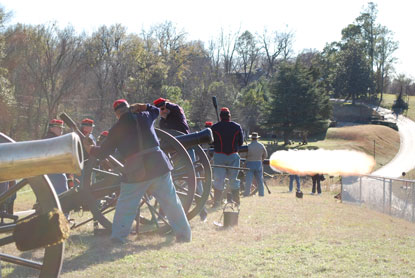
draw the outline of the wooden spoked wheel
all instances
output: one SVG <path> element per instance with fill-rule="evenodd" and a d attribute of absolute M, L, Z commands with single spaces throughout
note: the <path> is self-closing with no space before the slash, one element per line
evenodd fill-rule
<path fill-rule="evenodd" d="M 189 211 L 187 215 L 189 220 L 193 218 L 199 214 L 205 205 L 209 197 L 210 193 L 212 189 L 212 170 L 210 162 L 208 157 L 203 149 L 200 145 L 197 145 L 187 149 L 188 152 L 194 152 L 194 157 L 193 164 L 196 174 L 196 178 L 197 180 L 195 197 L 192 206 Z M 166 130 L 167 132 L 176 137 L 185 134 L 175 130 Z"/>
<path fill-rule="evenodd" d="M 98 161 L 91 159 L 86 163 L 83 174 L 80 190 L 83 197 L 83 207 L 89 209 L 92 213 L 94 218 L 104 227 L 110 231 L 112 227 L 112 219 L 111 212 L 114 212 L 121 181 L 120 172 L 114 171 L 115 172 L 102 171 L 97 169 Z M 162 130 L 155 129 L 160 142 L 160 146 L 169 158 L 174 168 L 171 172 L 176 191 L 182 203 L 185 212 L 188 212 L 192 204 L 194 197 L 196 185 L 196 176 L 192 162 L 186 150 L 173 136 Z M 150 194 L 146 194 L 143 198 L 140 204 L 140 217 L 136 217 L 140 224 L 139 233 L 164 233 L 169 231 L 170 227 L 161 210 L 158 202 Z M 92 179 L 93 173 L 99 173 L 101 177 L 92 183 Z"/>

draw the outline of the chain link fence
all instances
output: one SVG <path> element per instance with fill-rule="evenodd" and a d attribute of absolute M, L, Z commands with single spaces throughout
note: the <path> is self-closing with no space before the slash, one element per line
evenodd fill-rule
<path fill-rule="evenodd" d="M 411 180 L 397 179 L 374 176 L 362 176 L 360 177 L 342 177 L 341 182 L 341 198 L 342 202 L 360 204 L 384 213 L 410 221 L 415 223 L 415 181 Z"/>

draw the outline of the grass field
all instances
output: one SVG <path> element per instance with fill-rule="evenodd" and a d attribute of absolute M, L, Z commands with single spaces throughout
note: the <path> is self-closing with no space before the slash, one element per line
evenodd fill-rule
<path fill-rule="evenodd" d="M 239 219 L 239 225 L 233 229 L 224 230 L 213 225 L 213 221 L 220 221 L 222 211 L 209 209 L 208 222 L 204 223 L 200 222 L 198 217 L 192 220 L 193 242 L 184 244 L 176 244 L 173 235 L 130 237 L 131 242 L 123 246 L 113 245 L 107 237 L 94 237 L 91 223 L 73 231 L 66 243 L 63 269 L 60 278 L 79 277 L 236 277 L 415 277 L 413 265 L 415 261 L 415 224 L 391 217 L 362 207 L 343 204 L 332 197 L 339 192 L 338 178 L 328 179 L 323 183 L 323 196 L 313 196 L 306 194 L 303 199 L 296 199 L 294 195 L 287 193 L 287 177 L 278 176 L 267 181 L 273 194 L 260 198 L 256 196 L 243 199 Z M 388 127 L 372 125 L 328 129 L 325 140 L 310 139 L 309 144 L 304 146 L 295 144 L 289 147 L 296 148 L 353 149 L 373 154 L 373 142 L 376 141 L 376 159 L 379 167 L 391 160 L 399 148 L 399 134 Z M 33 195 L 28 192 L 18 195 L 18 200 L 24 210 L 34 201 Z M 19 277 L 19 273 L 3 263 L 3 277 Z M 311 191 L 309 178 L 302 179 L 302 189 L 305 194 Z M 88 213 L 75 213 L 72 218 L 79 219 L 86 218 Z"/>
<path fill-rule="evenodd" d="M 212 224 L 220 219 L 221 211 L 210 211 L 207 223 L 201 223 L 197 217 L 191 221 L 193 239 L 192 243 L 176 244 L 172 236 L 161 236 L 143 237 L 137 240 L 131 237 L 131 242 L 122 246 L 113 245 L 106 237 L 92 237 L 92 226 L 75 231 L 67 242 L 61 278 L 78 277 L 258 277 L 415 277 L 415 225 L 362 207 L 343 204 L 333 198 L 333 192 L 328 191 L 328 187 L 323 186 L 323 196 L 304 195 L 304 199 L 296 199 L 293 194 L 286 193 L 287 187 L 274 180 L 267 181 L 273 194 L 266 194 L 264 198 L 255 197 L 243 198 L 239 218 L 239 226 L 224 231 Z M 308 184 L 303 192 L 311 191 Z M 326 180 L 325 184 L 329 187 L 330 181 Z"/>

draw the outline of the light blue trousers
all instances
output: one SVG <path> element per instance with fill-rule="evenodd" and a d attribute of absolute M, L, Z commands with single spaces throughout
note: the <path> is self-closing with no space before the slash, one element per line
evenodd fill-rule
<path fill-rule="evenodd" d="M 202 195 L 203 193 L 203 185 L 201 180 L 199 180 L 197 181 L 196 192 L 197 194 Z M 194 149 L 193 150 L 192 148 L 187 150 L 190 157 L 193 163 L 194 162 L 196 161 L 196 157 Z M 199 175 L 200 174 L 196 173 L 196 177 L 199 177 Z"/>
<path fill-rule="evenodd" d="M 192 237 L 191 233 L 191 229 L 188 221 L 179 198 L 176 193 L 170 171 L 167 174 L 150 180 L 136 183 L 121 183 L 120 195 L 117 202 L 112 228 L 112 238 L 123 239 L 129 235 L 132 224 L 136 216 L 139 204 L 144 194 L 149 190 L 149 193 L 155 197 L 160 204 L 161 208 L 166 216 L 171 227 L 177 238 L 183 241 L 190 242 Z"/>
<path fill-rule="evenodd" d="M 289 185 L 289 191 L 292 191 L 293 187 L 293 183 L 295 179 L 297 186 L 297 191 L 300 191 L 300 179 L 298 175 L 290 175 L 289 178 L 290 178 Z"/>
<path fill-rule="evenodd" d="M 250 169 L 247 173 L 246 178 L 244 196 L 249 196 L 250 191 L 252 183 L 254 176 L 257 182 L 259 196 L 264 196 L 264 191 L 263 174 L 263 170 L 262 161 L 247 161 L 246 163 L 246 167 Z"/>
<path fill-rule="evenodd" d="M 203 192 L 203 184 L 201 180 L 198 180 L 197 183 L 196 190 L 196 194 L 202 196 Z M 196 156 L 195 152 L 193 148 L 187 150 L 190 157 L 193 163 L 196 161 Z M 207 216 L 207 210 L 205 206 L 203 206 L 202 211 L 201 209 L 200 215 L 206 214 Z M 200 177 L 199 173 L 196 172 L 196 177 L 198 178 Z"/>
<path fill-rule="evenodd" d="M 225 178 L 228 177 L 230 184 L 231 190 L 239 190 L 240 186 L 240 182 L 237 178 L 239 170 L 233 169 L 228 169 L 217 167 L 213 167 L 214 181 L 214 188 L 220 190 L 224 190 L 224 186 Z M 213 158 L 214 164 L 217 165 L 229 166 L 236 167 L 240 167 L 240 157 L 238 153 L 228 155 L 220 153 L 214 153 Z"/>

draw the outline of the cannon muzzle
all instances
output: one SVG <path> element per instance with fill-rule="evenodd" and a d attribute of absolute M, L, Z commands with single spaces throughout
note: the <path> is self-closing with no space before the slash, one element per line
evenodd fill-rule
<path fill-rule="evenodd" d="M 36 176 L 53 173 L 72 173 L 80 175 L 83 167 L 83 155 L 81 142 L 79 136 L 73 132 L 68 134 L 48 139 L 10 143 L 4 143 L 0 144 L 0 182 Z M 0 137 L 9 138 L 1 132 Z M 14 141 L 10 139 L 8 141 Z"/>

